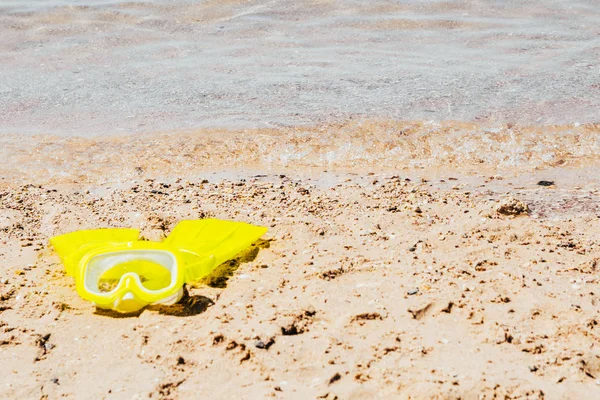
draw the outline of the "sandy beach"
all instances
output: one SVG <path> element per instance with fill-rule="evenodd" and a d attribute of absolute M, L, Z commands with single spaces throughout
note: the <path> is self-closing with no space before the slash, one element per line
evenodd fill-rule
<path fill-rule="evenodd" d="M 3 398 L 300 398 L 593 398 L 600 390 L 600 356 L 598 352 L 598 269 L 600 265 L 600 207 L 596 164 L 592 161 L 585 165 L 504 170 L 486 163 L 451 165 L 451 173 L 440 168 L 400 168 L 383 172 L 383 167 L 362 165 L 360 173 L 351 170 L 282 166 L 244 171 L 216 167 L 217 172 L 176 169 L 142 172 L 130 179 L 117 179 L 115 168 L 98 175 L 95 164 L 74 167 L 82 179 L 64 174 L 42 178 L 42 173 L 30 175 L 30 183 L 2 183 L 0 238 L 2 242 L 0 392 Z M 76 295 L 72 278 L 66 277 L 58 258 L 46 244 L 49 237 L 74 230 L 98 227 L 139 227 L 148 240 L 161 240 L 179 220 L 208 217 L 239 220 L 270 227 L 264 238 L 230 264 L 220 266 L 212 276 L 188 288 L 189 293 L 181 303 L 171 307 L 151 307 L 130 318 L 99 310 Z M 130 163 L 123 162 L 123 177 Z"/>
<path fill-rule="evenodd" d="M 583 0 L 516 1 L 222 1 L 26 0 L 0 3 L 0 374 L 0 398 L 5 399 L 513 399 L 600 399 L 599 273 L 600 269 L 600 92 L 600 14 L 596 2 Z M 262 239 L 200 281 L 187 285 L 184 299 L 172 306 L 150 306 L 130 316 L 101 310 L 80 298 L 48 240 L 54 236 L 82 229 L 106 227 L 139 228 L 144 239 L 162 241 L 180 220 L 204 218 L 235 220 L 269 227 Z"/>

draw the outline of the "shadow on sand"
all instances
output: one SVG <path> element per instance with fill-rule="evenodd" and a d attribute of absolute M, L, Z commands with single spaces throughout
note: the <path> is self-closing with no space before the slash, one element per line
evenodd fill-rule
<path fill-rule="evenodd" d="M 192 283 L 190 287 L 197 288 L 195 287 L 207 286 L 215 288 L 225 288 L 229 279 L 242 264 L 253 261 L 255 260 L 260 250 L 264 248 L 269 248 L 271 240 L 267 240 L 259 239 L 248 248 L 240 253 L 234 258 L 220 265 L 209 275 L 196 282 Z"/>

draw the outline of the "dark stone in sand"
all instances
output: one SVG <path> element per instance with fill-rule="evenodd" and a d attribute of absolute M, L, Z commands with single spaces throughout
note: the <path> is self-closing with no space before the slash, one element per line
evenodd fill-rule
<path fill-rule="evenodd" d="M 265 349 L 266 347 L 265 343 L 263 341 L 259 340 L 260 341 L 255 342 L 255 347 L 259 348 L 260 349 Z"/>
<path fill-rule="evenodd" d="M 549 187 L 547 186 L 552 186 L 554 185 L 554 181 L 550 181 L 542 180 L 538 182 L 537 185 L 542 186 Z"/>
<path fill-rule="evenodd" d="M 330 378 L 329 383 L 330 385 L 337 381 L 341 379 L 341 375 L 338 373 L 336 373 Z"/>

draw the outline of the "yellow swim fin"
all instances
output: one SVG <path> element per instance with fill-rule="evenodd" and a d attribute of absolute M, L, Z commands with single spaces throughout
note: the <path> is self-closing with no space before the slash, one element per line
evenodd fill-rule
<path fill-rule="evenodd" d="M 139 229 L 115 228 L 108 229 L 82 230 L 69 233 L 54 237 L 49 240 L 51 244 L 65 265 L 66 271 L 68 275 L 74 276 L 78 264 L 82 257 L 90 250 L 96 247 L 112 243 L 120 243 L 137 241 L 139 236 Z"/>
<path fill-rule="evenodd" d="M 185 276 L 185 282 L 195 281 L 211 273 L 213 269 L 222 263 L 232 258 L 257 240 L 267 231 L 267 227 L 256 226 L 245 223 L 212 219 L 181 221 L 173 230 L 169 236 L 165 239 L 164 243 L 179 250 L 188 261 L 188 265 Z"/>

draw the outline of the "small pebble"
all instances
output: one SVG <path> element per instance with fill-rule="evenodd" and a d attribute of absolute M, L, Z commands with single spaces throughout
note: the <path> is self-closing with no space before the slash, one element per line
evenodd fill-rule
<path fill-rule="evenodd" d="M 538 182 L 537 185 L 542 186 L 549 187 L 547 186 L 552 186 L 554 185 L 554 181 L 550 181 L 542 180 Z"/>
<path fill-rule="evenodd" d="M 409 295 L 414 295 L 418 293 L 418 289 L 413 289 L 411 290 L 410 290 L 406 293 Z"/>

